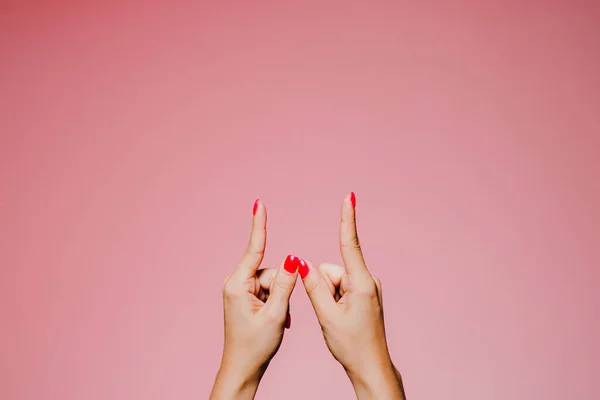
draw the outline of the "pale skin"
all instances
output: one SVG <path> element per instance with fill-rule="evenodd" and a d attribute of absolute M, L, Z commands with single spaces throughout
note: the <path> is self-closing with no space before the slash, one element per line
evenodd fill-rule
<path fill-rule="evenodd" d="M 381 282 L 371 275 L 364 260 L 358 239 L 353 195 L 347 195 L 342 204 L 340 231 L 340 248 L 344 266 L 325 263 L 316 268 L 308 261 L 289 258 L 278 268 L 259 269 L 266 246 L 266 209 L 263 203 L 257 202 L 249 244 L 242 260 L 232 275 L 225 279 L 223 286 L 225 325 L 225 339 L 222 361 L 210 398 L 212 400 L 253 399 L 259 384 L 271 360 L 281 345 L 288 320 L 289 300 L 299 274 L 320 324 L 328 349 L 345 370 L 359 400 L 406 400 L 400 374 L 394 365 L 389 354 L 384 325 Z"/>

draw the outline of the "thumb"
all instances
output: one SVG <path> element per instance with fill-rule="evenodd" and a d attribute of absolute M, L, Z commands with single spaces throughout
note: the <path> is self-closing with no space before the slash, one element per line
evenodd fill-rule
<path fill-rule="evenodd" d="M 265 306 L 273 315 L 286 316 L 289 305 L 289 300 L 297 279 L 298 269 L 302 260 L 297 257 L 289 254 L 281 266 L 277 271 L 270 290 L 270 293 Z"/>
<path fill-rule="evenodd" d="M 330 289 L 327 280 L 323 275 L 319 269 L 314 268 L 312 264 L 306 261 L 305 264 L 300 266 L 300 273 L 308 296 L 312 304 L 319 321 L 325 321 L 327 315 L 336 305 L 334 295 Z"/>

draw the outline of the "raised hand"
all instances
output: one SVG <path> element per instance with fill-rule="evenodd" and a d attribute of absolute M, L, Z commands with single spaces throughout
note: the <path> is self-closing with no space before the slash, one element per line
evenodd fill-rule
<path fill-rule="evenodd" d="M 214 400 L 229 399 L 253 399 L 259 383 L 269 363 L 281 345 L 285 327 L 289 328 L 291 323 L 289 312 L 289 299 L 296 283 L 298 266 L 306 265 L 304 261 L 289 255 L 279 268 L 274 268 L 258 270 L 261 264 L 266 245 L 266 225 L 267 217 L 265 205 L 257 199 L 254 208 L 254 215 L 250 240 L 242 260 L 233 274 L 226 278 L 223 284 L 223 292 L 225 331 L 224 350 L 221 364 L 210 399 Z"/>
<path fill-rule="evenodd" d="M 307 293 L 313 306 L 322 329 L 326 343 L 333 356 L 342 364 L 354 387 L 358 399 L 405 399 L 401 377 L 391 361 L 386 340 L 383 314 L 381 282 L 370 274 L 363 257 L 357 234 L 355 214 L 355 197 L 353 192 L 344 199 L 341 212 L 340 243 L 341 252 L 345 267 L 329 264 L 322 264 L 316 269 L 310 262 L 300 266 L 300 273 Z"/>

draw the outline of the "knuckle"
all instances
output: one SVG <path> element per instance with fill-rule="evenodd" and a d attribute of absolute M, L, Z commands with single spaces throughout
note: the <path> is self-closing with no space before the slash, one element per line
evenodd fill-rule
<path fill-rule="evenodd" d="M 223 293 L 225 293 L 227 285 L 228 285 L 228 282 L 230 278 L 230 276 L 225 277 L 222 283 L 222 289 Z"/>
<path fill-rule="evenodd" d="M 291 280 L 285 279 L 275 279 L 274 281 L 274 285 L 280 289 L 287 291 L 291 290 L 293 287 L 293 283 L 289 281 Z"/>
<path fill-rule="evenodd" d="M 280 315 L 276 311 L 273 307 L 267 307 L 269 308 L 265 308 L 264 318 L 265 318 L 267 324 L 271 325 L 277 323 L 282 319 Z"/>
<path fill-rule="evenodd" d="M 315 284 L 310 287 L 307 287 L 306 290 L 307 295 L 309 295 L 310 296 L 314 291 L 318 289 L 321 284 L 321 281 L 319 280 L 315 282 Z"/>
<path fill-rule="evenodd" d="M 318 320 L 322 330 L 336 326 L 336 320 L 335 313 L 329 312 L 322 312 L 318 313 Z"/>
<path fill-rule="evenodd" d="M 365 282 L 365 284 L 357 285 L 356 288 L 356 292 L 360 295 L 367 297 L 370 297 L 377 296 L 377 288 L 374 280 L 371 280 L 371 282 Z"/>
<path fill-rule="evenodd" d="M 357 235 L 353 235 L 350 239 L 343 242 L 341 244 L 342 249 L 359 250 L 361 249 L 361 247 L 359 239 Z"/>
<path fill-rule="evenodd" d="M 373 275 L 373 279 L 375 283 L 377 289 L 380 290 L 382 289 L 382 285 L 380 279 L 378 277 L 374 276 Z"/>
<path fill-rule="evenodd" d="M 326 328 L 331 326 L 331 319 L 325 316 L 321 316 L 318 320 L 320 325 L 323 333 Z"/>
<path fill-rule="evenodd" d="M 228 277 L 224 280 L 223 285 L 223 294 L 226 299 L 230 299 L 234 298 L 239 297 L 241 291 L 237 284 L 236 286 L 229 277 Z"/>
<path fill-rule="evenodd" d="M 264 254 L 264 248 L 261 246 L 256 244 L 252 241 L 250 241 L 246 249 L 246 255 L 256 255 L 263 256 Z"/>

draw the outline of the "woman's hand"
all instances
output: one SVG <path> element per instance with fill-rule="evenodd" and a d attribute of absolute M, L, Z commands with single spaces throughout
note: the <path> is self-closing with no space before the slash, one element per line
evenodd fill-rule
<path fill-rule="evenodd" d="M 289 255 L 280 268 L 275 268 L 258 270 L 263 258 L 266 242 L 266 208 L 258 199 L 255 204 L 252 230 L 248 246 L 241 262 L 233 274 L 226 278 L 223 284 L 225 334 L 223 358 L 211 395 L 210 400 L 233 399 L 253 399 L 259 383 L 270 361 L 281 345 L 285 327 L 289 328 L 291 321 L 289 314 L 289 299 L 296 283 L 298 266 L 305 265 L 305 261 Z"/>
<path fill-rule="evenodd" d="M 300 267 L 300 272 L 303 282 L 320 324 L 329 350 L 345 369 L 353 385 L 359 399 L 405 399 L 400 375 L 391 361 L 386 340 L 383 315 L 381 282 L 370 274 L 364 261 L 357 234 L 355 215 L 355 198 L 353 193 L 345 198 L 342 208 L 340 235 L 340 246 L 345 267 L 329 264 L 321 264 L 317 270 L 309 263 Z"/>

